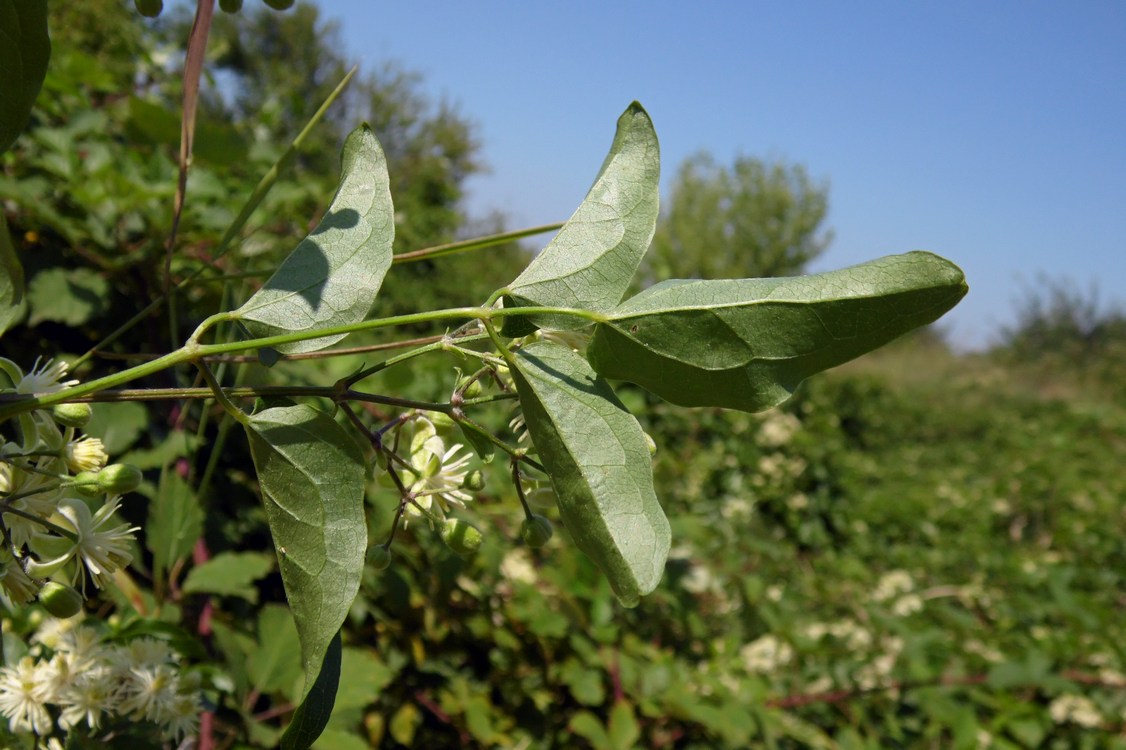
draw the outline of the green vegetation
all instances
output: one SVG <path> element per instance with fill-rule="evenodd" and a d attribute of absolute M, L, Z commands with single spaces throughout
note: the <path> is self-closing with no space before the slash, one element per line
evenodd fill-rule
<path fill-rule="evenodd" d="M 425 104 L 416 78 L 391 66 L 359 78 L 307 140 L 296 136 L 346 72 L 331 30 L 311 6 L 216 15 L 210 65 L 232 76 L 231 91 L 204 91 L 187 202 L 168 267 L 166 248 L 178 175 L 178 77 L 154 62 L 160 43 L 183 45 L 190 20 L 176 17 L 147 26 L 117 0 L 52 5 L 54 54 L 30 125 L 0 162 L 0 279 L 0 368 L 19 394 L 4 393 L 0 409 L 15 415 L 28 391 L 65 403 L 57 364 L 24 371 L 39 354 L 77 360 L 78 394 L 100 375 L 170 388 L 160 399 L 25 410 L 3 424 L 3 666 L 0 670 L 0 745 L 24 748 L 58 724 L 74 747 L 163 747 L 197 731 L 206 747 L 468 748 L 1126 748 L 1126 513 L 1126 405 L 1110 364 L 1124 346 L 1121 316 L 1055 290 L 1030 303 L 994 353 L 959 357 L 927 328 L 827 374 L 804 379 L 936 318 L 966 292 L 959 270 L 936 256 L 917 252 L 801 279 L 668 282 L 624 301 L 634 270 L 665 277 L 663 236 L 700 240 L 683 258 L 701 260 L 710 229 L 734 237 L 721 265 L 674 272 L 718 277 L 793 274 L 824 249 L 826 189 L 810 184 L 803 170 L 740 159 L 731 173 L 697 158 L 682 169 L 678 197 L 702 169 L 724 214 L 700 212 L 678 230 L 680 197 L 658 222 L 656 137 L 643 108 L 629 106 L 587 202 L 533 263 L 514 245 L 408 263 L 394 255 L 456 240 L 470 222 L 457 211 L 462 182 L 478 166 L 475 140 L 456 113 Z M 48 673 L 114 676 L 119 689 L 95 727 L 65 690 L 19 704 L 11 697 Z M 296 360 L 381 317 L 480 302 L 501 288 L 505 310 L 484 305 L 411 320 L 409 331 L 357 330 L 343 343 L 367 349 L 332 358 Z M 43 475 L 65 476 L 53 534 L 27 532 Z M 88 587 L 67 534 L 102 538 L 112 557 Z M 160 310 L 91 351 L 119 323 L 190 276 Z M 284 174 L 243 226 L 237 210 L 272 168 Z M 510 342 L 546 324 L 565 330 L 595 323 L 589 351 L 573 329 Z M 173 350 L 175 363 L 197 362 L 199 374 L 164 360 L 133 368 L 146 352 Z M 80 607 L 87 632 L 48 619 Z M 624 215 L 622 231 L 606 231 L 606 209 Z M 746 353 L 764 348 L 775 356 L 769 367 Z M 159 677 L 170 690 L 146 692 L 144 679 Z M 244 339 L 276 335 L 269 350 Z"/>

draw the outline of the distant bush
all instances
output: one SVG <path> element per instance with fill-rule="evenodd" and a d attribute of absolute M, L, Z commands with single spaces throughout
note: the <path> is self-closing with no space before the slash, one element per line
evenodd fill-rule
<path fill-rule="evenodd" d="M 1126 311 L 1119 304 L 1107 305 L 1101 301 L 1097 287 L 1093 284 L 1086 290 L 1080 289 L 1072 280 L 1057 280 L 1041 277 L 1037 285 L 1027 289 L 1017 304 L 1015 323 L 1002 329 L 999 343 L 993 352 L 1007 363 L 1031 365 L 1046 369 L 1067 371 L 1078 376 L 1083 382 L 1111 388 L 1118 395 L 1126 394 L 1126 389 L 1121 384 L 1121 367 L 1126 364 Z"/>

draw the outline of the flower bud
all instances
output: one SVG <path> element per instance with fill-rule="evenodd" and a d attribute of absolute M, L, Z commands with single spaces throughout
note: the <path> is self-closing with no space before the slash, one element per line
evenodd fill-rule
<path fill-rule="evenodd" d="M 289 9 L 294 5 L 295 0 L 263 0 L 271 9 L 282 11 Z"/>
<path fill-rule="evenodd" d="M 52 615 L 59 618 L 68 618 L 74 616 L 81 610 L 84 600 L 80 593 L 72 587 L 55 581 L 49 581 L 40 589 L 38 599 L 45 609 Z"/>
<path fill-rule="evenodd" d="M 540 548 L 546 545 L 553 535 L 553 527 L 549 519 L 539 514 L 535 514 L 524 519 L 521 529 L 521 536 L 529 548 Z"/>
<path fill-rule="evenodd" d="M 431 422 L 436 428 L 445 429 L 453 427 L 454 421 L 446 414 L 442 412 L 433 412 L 428 417 Z"/>
<path fill-rule="evenodd" d="M 463 397 L 469 399 L 479 397 L 482 393 L 483 389 L 479 379 L 471 379 L 467 376 L 459 380 L 455 389 L 462 393 Z"/>
<path fill-rule="evenodd" d="M 655 441 L 649 433 L 643 431 L 643 435 L 651 458 L 656 456 L 657 451 L 657 445 Z"/>
<path fill-rule="evenodd" d="M 102 469 L 97 475 L 98 486 L 104 491 L 114 495 L 127 493 L 136 490 L 143 478 L 141 470 L 136 466 L 125 464 L 113 464 Z"/>
<path fill-rule="evenodd" d="M 447 519 L 443 521 L 439 530 L 440 537 L 450 549 L 460 556 L 472 556 L 480 548 L 483 538 L 479 530 L 461 519 Z"/>
<path fill-rule="evenodd" d="M 92 409 L 90 405 L 86 403 L 67 403 L 55 405 L 52 409 L 52 416 L 57 423 L 66 427 L 82 428 L 88 424 L 92 415 Z"/>
<path fill-rule="evenodd" d="M 75 475 L 72 480 L 73 484 L 73 488 L 80 496 L 91 499 L 102 495 L 103 491 L 99 485 L 98 476 L 98 472 L 82 471 Z"/>
<path fill-rule="evenodd" d="M 140 14 L 145 17 L 152 18 L 159 16 L 163 9 L 163 0 L 134 0 L 135 7 Z"/>
<path fill-rule="evenodd" d="M 369 548 L 366 555 L 368 564 L 376 571 L 382 571 L 389 567 L 392 557 L 390 550 L 385 545 L 376 545 Z"/>
<path fill-rule="evenodd" d="M 242 9 L 243 4 L 243 0 L 219 0 L 219 7 L 223 12 L 232 14 L 237 13 Z"/>
<path fill-rule="evenodd" d="M 485 487 L 486 481 L 483 473 L 479 468 L 471 471 L 466 475 L 461 484 L 461 488 L 475 492 L 480 491 Z"/>

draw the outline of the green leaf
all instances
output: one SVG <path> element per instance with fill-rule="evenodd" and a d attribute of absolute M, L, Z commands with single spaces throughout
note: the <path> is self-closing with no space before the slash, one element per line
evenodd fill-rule
<path fill-rule="evenodd" d="M 573 714 L 568 724 L 568 728 L 571 732 L 580 736 L 589 741 L 595 750 L 613 750 L 610 738 L 598 717 L 589 711 L 583 710 Z"/>
<path fill-rule="evenodd" d="M 611 747 L 615 750 L 630 750 L 635 747 L 637 742 L 640 738 L 640 730 L 632 706 L 628 701 L 621 699 L 616 702 L 610 712 L 608 724 L 608 737 Z"/>
<path fill-rule="evenodd" d="M 247 658 L 247 672 L 253 686 L 258 692 L 291 694 L 294 686 L 301 677 L 301 662 L 298 646 L 298 636 L 293 617 L 289 610 L 282 605 L 270 604 L 263 607 L 259 613 L 257 648 Z"/>
<path fill-rule="evenodd" d="M 371 649 L 345 648 L 343 653 L 340 690 L 336 698 L 336 710 L 343 710 L 364 708 L 375 703 L 384 689 L 392 683 L 398 671 Z"/>
<path fill-rule="evenodd" d="M 156 497 L 151 502 L 146 530 L 146 545 L 153 555 L 154 576 L 159 577 L 169 570 L 176 561 L 189 555 L 203 531 L 203 513 L 191 487 L 172 470 L 167 470 L 163 473 Z"/>
<path fill-rule="evenodd" d="M 622 299 L 654 234 L 659 205 L 659 149 L 656 135 L 648 115 L 635 101 L 618 120 L 617 131 L 610 150 L 586 198 L 552 241 L 508 287 L 505 307 L 515 307 L 532 305 L 574 308 L 599 312 L 609 311 Z M 563 329 L 581 328 L 588 323 L 568 316 L 535 316 L 531 320 L 535 325 Z M 524 325 L 520 319 L 506 318 L 505 332 L 511 334 Z"/>
<path fill-rule="evenodd" d="M 837 271 L 800 277 L 732 280 L 674 280 L 660 283 L 623 303 L 611 313 L 609 322 L 598 324 L 586 355 L 596 371 L 606 378 L 629 380 L 673 403 L 685 406 L 716 406 L 754 412 L 768 409 L 786 400 L 806 377 L 876 349 L 910 330 L 932 322 L 954 306 L 969 289 L 959 267 L 935 255 L 919 251 L 887 257 Z"/>
<path fill-rule="evenodd" d="M 314 688 L 331 641 L 335 638 L 358 591 L 367 541 L 363 504 L 365 465 L 361 451 L 346 431 L 330 417 L 305 405 L 272 407 L 250 416 L 246 428 L 286 593 L 299 632 L 306 680 L 302 702 Z"/>
<path fill-rule="evenodd" d="M 50 268 L 36 274 L 31 280 L 28 291 L 28 300 L 31 310 L 28 324 L 33 326 L 45 321 L 59 322 L 69 326 L 79 326 L 104 312 L 108 305 L 108 298 L 110 291 L 108 282 L 94 271 L 87 268 L 66 269 L 62 268 Z"/>
<path fill-rule="evenodd" d="M 340 681 L 342 649 L 339 631 L 330 642 L 315 682 L 309 690 L 295 712 L 281 739 L 281 750 L 307 750 L 320 736 L 329 722 Z"/>
<path fill-rule="evenodd" d="M 622 604 L 632 606 L 655 588 L 662 575 L 670 543 L 670 527 L 654 492 L 650 454 L 640 425 L 617 398 L 607 382 L 598 377 L 582 357 L 565 346 L 538 341 L 519 350 L 515 355 L 513 373 L 528 430 L 551 480 L 563 522 L 579 548 L 601 568 Z"/>
<path fill-rule="evenodd" d="M 11 146 L 25 126 L 46 74 L 51 51 L 48 29 L 46 0 L 0 0 L 0 155 Z"/>
<path fill-rule="evenodd" d="M 267 553 L 237 552 L 225 552 L 215 555 L 212 559 L 190 570 L 181 588 L 186 593 L 202 593 L 238 596 L 253 603 L 257 603 L 257 590 L 252 586 L 253 582 L 263 577 L 273 569 L 276 560 Z"/>
<path fill-rule="evenodd" d="M 7 331 L 24 315 L 26 308 L 24 293 L 24 276 L 22 267 L 17 257 L 4 214 L 0 211 L 0 335 Z"/>
<path fill-rule="evenodd" d="M 258 337 L 316 330 L 359 322 L 365 318 L 373 303 L 392 260 L 392 244 L 394 236 L 394 215 L 385 155 L 371 130 L 365 124 L 351 133 L 344 146 L 341 183 L 328 211 L 316 229 L 293 251 L 261 289 L 234 313 L 252 335 Z M 344 334 L 313 339 L 275 347 L 286 354 L 319 350 L 344 338 Z"/>

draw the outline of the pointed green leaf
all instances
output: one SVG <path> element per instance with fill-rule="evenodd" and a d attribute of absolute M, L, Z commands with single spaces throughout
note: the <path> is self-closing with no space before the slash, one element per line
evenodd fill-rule
<path fill-rule="evenodd" d="M 342 663 L 342 646 L 339 631 L 331 641 L 325 654 L 323 663 L 316 680 L 295 712 L 280 742 L 281 750 L 307 750 L 321 735 L 330 720 L 340 682 Z"/>
<path fill-rule="evenodd" d="M 358 591 L 367 541 L 363 506 L 365 466 L 362 454 L 350 435 L 330 417 L 305 405 L 273 407 L 252 415 L 246 426 L 252 454 L 288 600 L 296 622 L 306 679 L 302 702 L 314 689 L 332 639 L 336 636 Z"/>
<path fill-rule="evenodd" d="M 24 273 L 15 251 L 4 214 L 0 211 L 0 335 L 10 329 L 23 315 L 26 309 L 24 294 Z"/>
<path fill-rule="evenodd" d="M 11 146 L 25 126 L 46 74 L 51 49 L 48 31 L 46 0 L 0 0 L 0 155 Z"/>
<path fill-rule="evenodd" d="M 618 400 L 608 383 L 593 372 L 587 362 L 569 348 L 547 342 L 536 342 L 517 351 L 513 373 L 528 430 L 553 484 L 562 520 L 578 547 L 602 569 L 620 601 L 630 607 L 638 602 L 640 596 L 653 591 L 662 576 L 670 542 L 670 527 L 654 492 L 649 449 L 639 423 Z"/>
<path fill-rule="evenodd" d="M 365 124 L 350 134 L 344 146 L 341 183 L 329 209 L 316 229 L 302 241 L 265 284 L 235 314 L 253 336 L 259 337 L 315 330 L 362 321 L 369 312 L 392 260 L 394 220 L 385 155 L 371 130 Z M 288 354 L 318 350 L 343 339 L 343 333 L 276 347 L 279 351 Z"/>
<path fill-rule="evenodd" d="M 172 470 L 166 470 L 162 475 L 156 497 L 151 501 L 146 528 L 146 544 L 153 555 L 153 571 L 158 578 L 173 566 L 176 561 L 190 554 L 203 529 L 203 512 L 190 485 Z"/>
<path fill-rule="evenodd" d="M 248 657 L 246 667 L 254 689 L 264 693 L 290 693 L 301 676 L 301 665 L 297 645 L 298 637 L 292 614 L 286 607 L 276 604 L 269 604 L 262 608 L 258 617 L 258 636 L 255 650 Z"/>
<path fill-rule="evenodd" d="M 699 281 L 677 280 L 663 282 L 626 301 L 610 314 L 609 322 L 597 325 L 587 355 L 595 370 L 606 378 L 630 380 L 672 403 L 687 406 L 716 406 L 753 412 L 768 409 L 787 399 L 804 378 L 862 355 L 917 327 L 933 322 L 957 303 L 968 290 L 962 271 L 949 261 L 927 252 L 915 252 L 886 257 L 838 271 L 791 278 Z"/>
<path fill-rule="evenodd" d="M 617 131 L 610 150 L 586 198 L 553 240 L 509 286 L 504 306 L 515 307 L 532 305 L 575 308 L 600 312 L 611 310 L 622 299 L 653 236 L 658 213 L 659 151 L 656 135 L 648 115 L 635 101 L 618 120 Z M 531 319 L 535 325 L 564 329 L 582 328 L 586 323 L 571 317 L 555 316 L 537 316 Z M 509 333 L 521 327 L 523 320 L 506 318 L 505 332 Z"/>
<path fill-rule="evenodd" d="M 257 591 L 252 584 L 274 569 L 275 559 L 267 553 L 245 552 L 224 552 L 216 555 L 206 562 L 191 569 L 182 586 L 183 593 L 203 593 L 236 596 L 243 598 L 253 603 L 257 603 Z"/>

